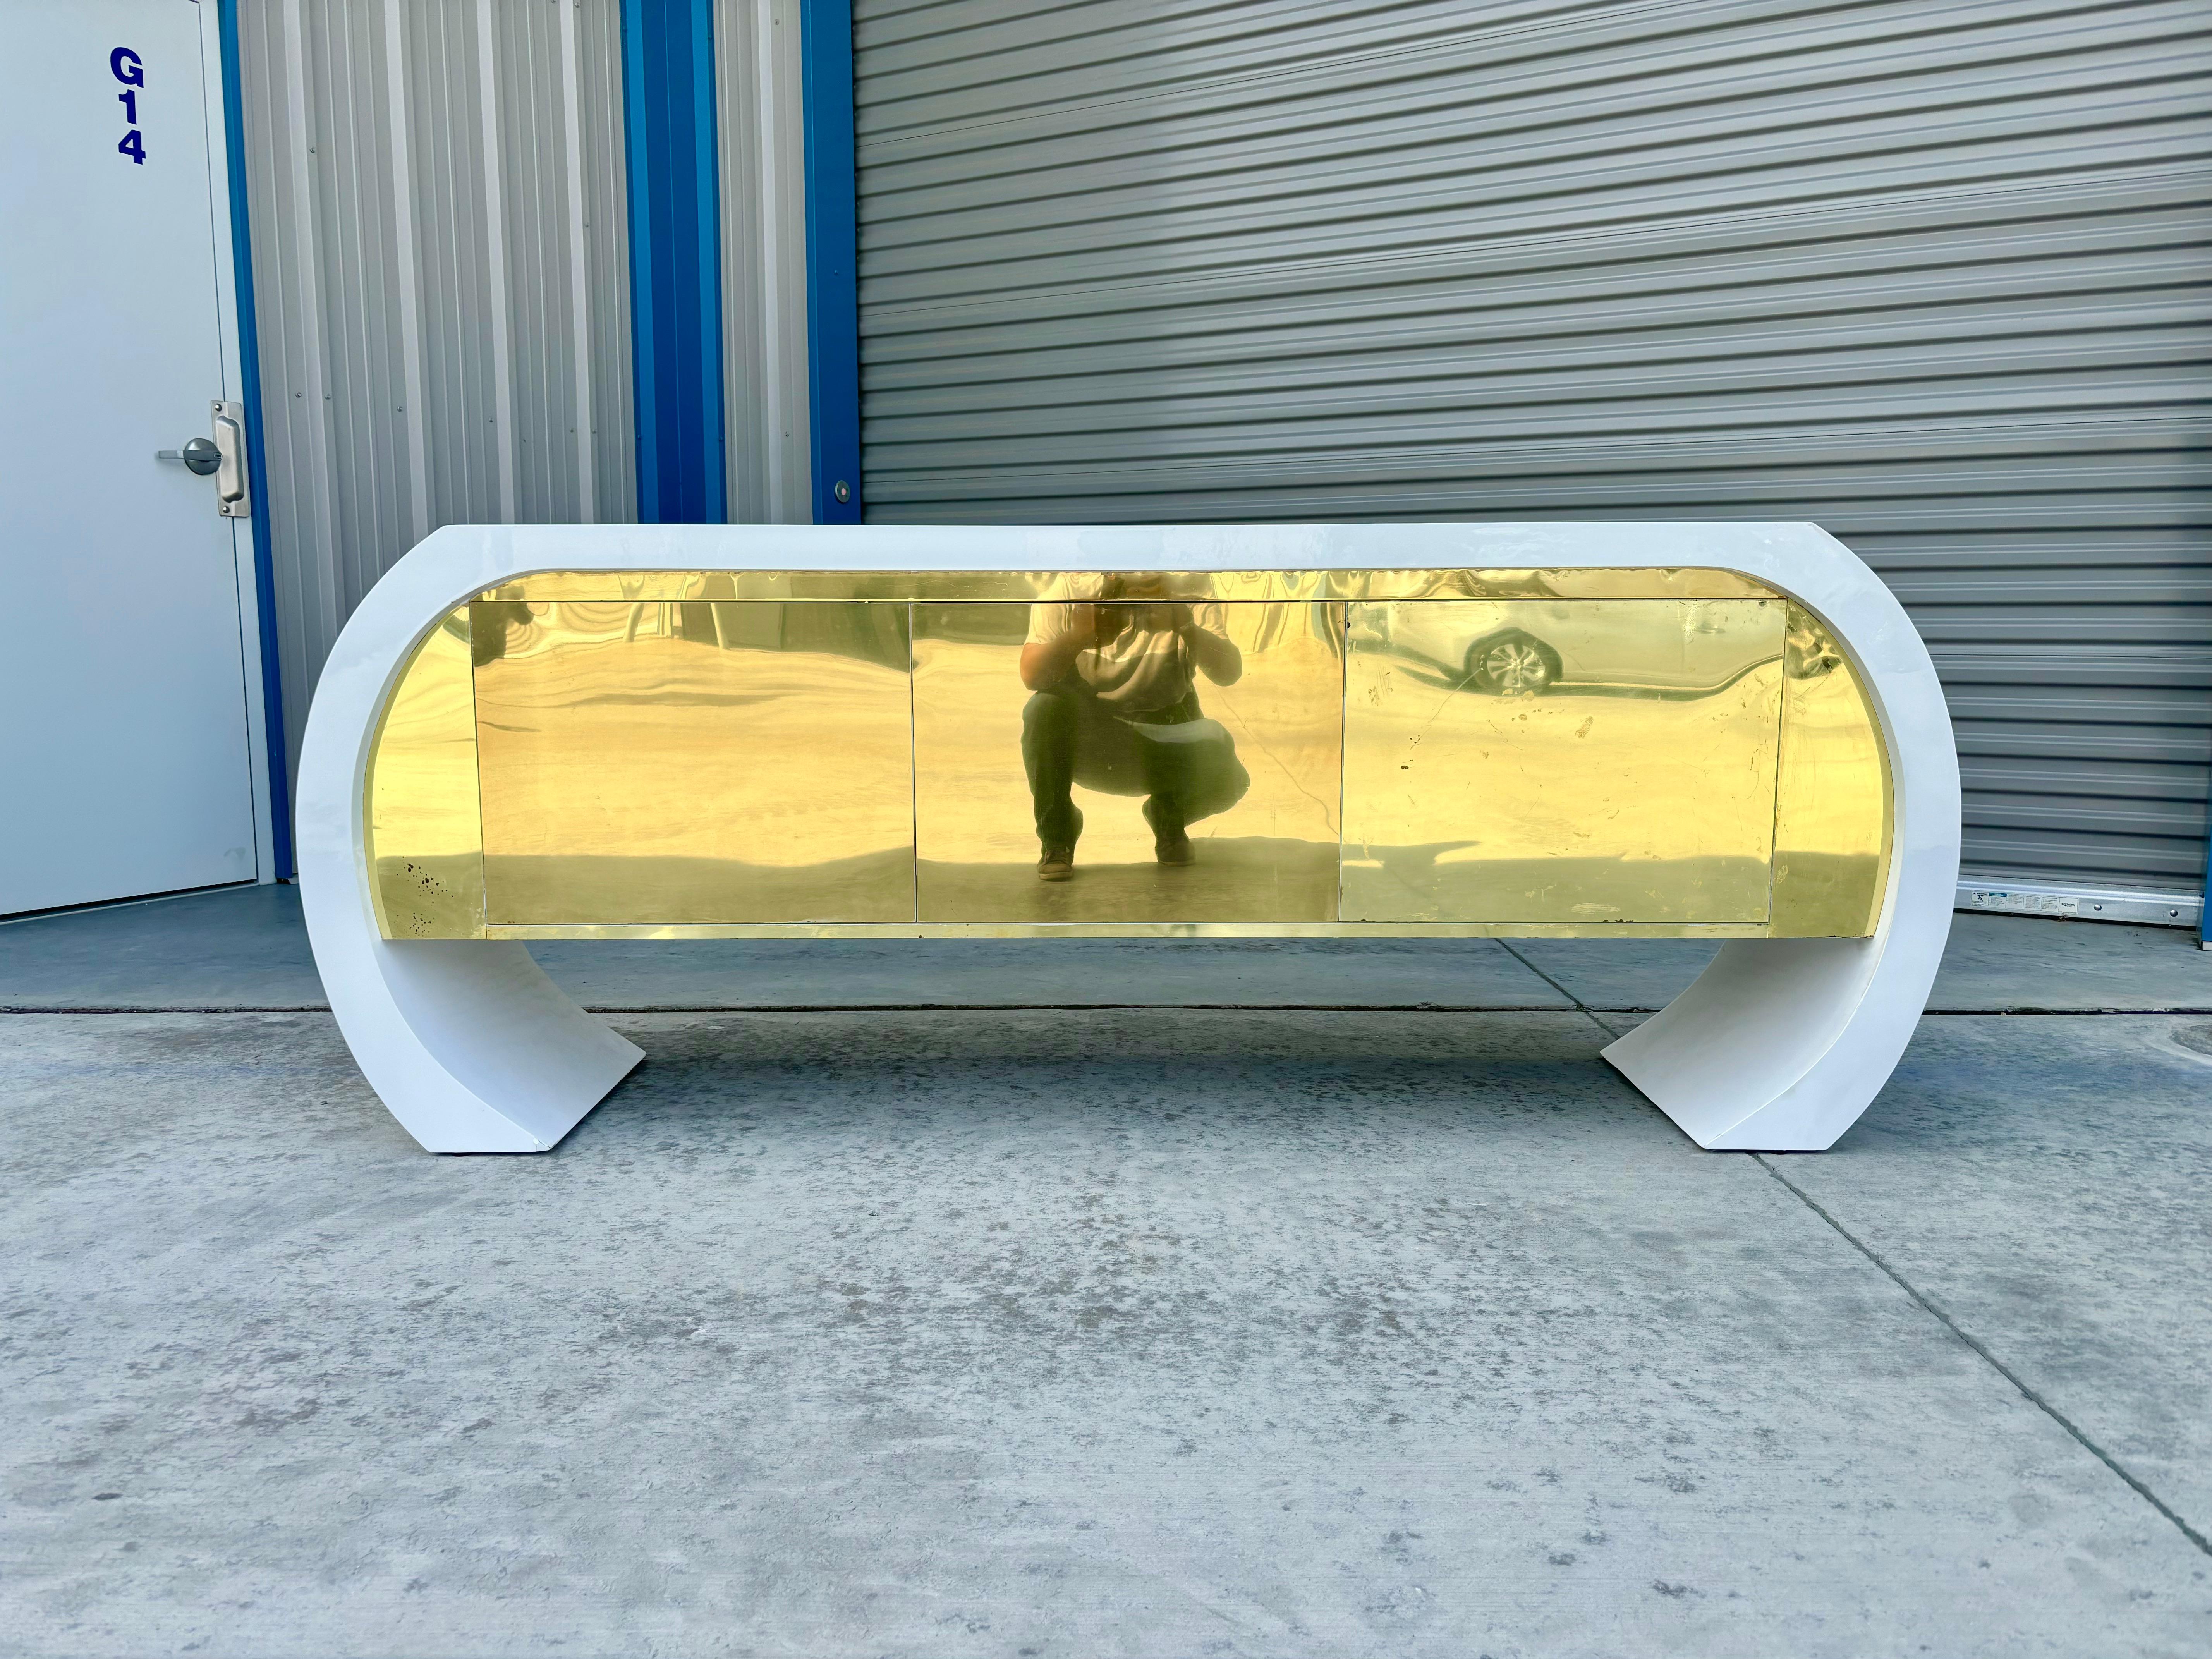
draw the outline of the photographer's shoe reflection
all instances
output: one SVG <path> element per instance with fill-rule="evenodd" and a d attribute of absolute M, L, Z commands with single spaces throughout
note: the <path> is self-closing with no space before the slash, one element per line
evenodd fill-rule
<path fill-rule="evenodd" d="M 1061 881 L 1068 879 L 1073 873 L 1074 840 L 1080 837 L 1083 823 L 1081 811 L 1072 807 L 1073 824 L 1070 840 L 1060 843 L 1042 842 L 1037 871 L 1040 879 L 1047 881 Z"/>
<path fill-rule="evenodd" d="M 1162 575 L 1060 577 L 1030 610 L 1030 629 L 1018 661 L 1021 681 L 1033 694 L 1024 710 L 1021 744 L 1041 849 L 1037 876 L 1047 882 L 1068 879 L 1084 822 L 1070 793 L 1074 783 L 1103 793 L 1144 797 L 1142 814 L 1153 834 L 1155 857 L 1163 866 L 1187 866 L 1194 860 L 1188 825 L 1226 810 L 1243 797 L 1251 782 L 1226 729 L 1201 713 L 1194 680 L 1200 672 L 1216 685 L 1233 685 L 1243 674 L 1243 654 L 1217 624 L 1208 627 L 1191 605 L 1169 599 Z"/>

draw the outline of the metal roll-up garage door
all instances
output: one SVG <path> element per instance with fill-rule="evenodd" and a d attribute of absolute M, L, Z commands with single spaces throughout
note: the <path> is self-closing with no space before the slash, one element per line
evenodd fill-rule
<path fill-rule="evenodd" d="M 1808 4 L 1697 0 L 1607 4 L 1315 3 L 861 0 L 856 9 L 866 502 L 879 522 L 1705 516 L 1816 520 L 1879 568 L 1913 611 L 1949 688 L 1966 773 L 1969 902 L 2185 922 L 2203 887 L 2212 725 L 2212 487 L 2206 441 L 2212 14 L 2201 2 Z"/>

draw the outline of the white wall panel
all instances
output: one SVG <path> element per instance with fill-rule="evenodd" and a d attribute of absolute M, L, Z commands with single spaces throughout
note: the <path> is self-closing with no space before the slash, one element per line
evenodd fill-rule
<path fill-rule="evenodd" d="M 294 755 L 327 647 L 361 596 L 388 566 L 430 529 L 453 522 L 613 522 L 635 518 L 618 0 L 269 0 L 239 10 L 267 482 L 286 719 Z"/>
<path fill-rule="evenodd" d="M 2212 15 L 2199 0 L 1614 0 L 1243 1 L 1178 9 L 1141 0 L 858 0 L 856 21 L 864 442 L 870 519 L 934 522 L 1692 517 L 1814 519 L 1865 556 L 1906 600 L 1946 678 L 1965 767 L 1969 876 L 2182 895 L 2201 890 L 2212 758 L 2212 483 L 2204 411 L 2212 385 Z"/>

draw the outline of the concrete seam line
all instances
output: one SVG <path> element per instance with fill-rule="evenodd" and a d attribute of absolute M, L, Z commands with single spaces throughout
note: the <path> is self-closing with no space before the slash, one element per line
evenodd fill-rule
<path fill-rule="evenodd" d="M 1589 1018 L 1610 1039 L 1618 1040 L 1624 1033 L 1613 1028 L 1598 1013 L 1559 982 L 1514 948 L 1510 941 L 1501 938 L 1496 941 L 1505 952 L 1572 1003 L 1575 1009 Z"/>
<path fill-rule="evenodd" d="M 2074 1008 L 2037 1006 L 2016 1006 L 1976 1008 L 1929 1006 L 1923 1011 L 1922 1018 L 2056 1018 L 2115 1016 L 2199 1015 L 2212 1012 L 2212 1006 L 2173 1005 L 2148 1008 L 2130 1008 L 2108 1006 Z M 1655 1013 L 1659 1010 L 1650 1007 L 1601 1006 L 1585 1010 L 1600 1014 Z"/>
<path fill-rule="evenodd" d="M 1006 1012 L 1179 1011 L 1492 1013 L 1582 1012 L 1614 1036 L 1622 1034 L 1604 1022 L 1603 1015 L 1656 1012 L 1634 1009 L 1593 1009 L 1576 1002 L 1572 1007 L 1477 1004 L 1175 1003 L 1148 1001 L 1061 1003 L 745 1004 L 583 1005 L 593 1013 Z M 328 1012 L 328 1003 L 289 1005 L 0 1005 L 0 1015 L 288 1012 Z M 2212 1005 L 2136 1009 L 2051 1010 L 1927 1010 L 1923 1018 L 2154 1018 L 2212 1015 Z"/>
<path fill-rule="evenodd" d="M 1510 942 L 1502 938 L 1496 941 L 1505 952 L 1571 1002 L 1575 1008 L 1588 1015 L 1592 1012 L 1580 999 L 1514 948 Z"/>
<path fill-rule="evenodd" d="M 1041 1003 L 930 1003 L 899 1004 L 727 1004 L 583 1005 L 589 1012 L 612 1015 L 653 1013 L 881 1013 L 931 1012 L 1232 1012 L 1261 1013 L 1339 1012 L 1345 1013 L 1437 1013 L 1561 1014 L 1589 1012 L 1580 1008 L 1519 1005 L 1397 1004 L 1272 1004 L 1127 1002 Z M 0 1006 L 0 1015 L 226 1014 L 330 1012 L 328 1004 L 186 1006 L 179 1005 Z"/>
<path fill-rule="evenodd" d="M 1927 1009 L 1924 1015 L 1935 1018 L 2057 1018 L 2082 1017 L 2193 1015 L 2212 1012 L 2212 1005 L 2201 1006 L 2172 1006 L 2153 1008 L 2126 1008 L 2109 1006 L 2078 1009 L 2033 1007 Z"/>
<path fill-rule="evenodd" d="M 637 1013 L 876 1013 L 933 1012 L 1231 1012 L 1260 1013 L 1337 1012 L 1343 1013 L 1438 1013 L 1563 1014 L 1581 1012 L 1572 1008 L 1506 1005 L 1418 1003 L 1390 1005 L 1363 1004 L 1170 1003 L 1151 1001 L 1057 1003 L 1041 1002 L 776 1005 L 586 1005 L 590 1012 L 615 1015 Z"/>
<path fill-rule="evenodd" d="M 2200 1552 L 2212 1556 L 2212 1543 L 2043 1396 L 1777 1168 L 1768 1154 L 1754 1152 L 1748 1155 L 1838 1234 L 1899 1286 L 1917 1304 L 2006 1380 L 2027 1401 L 2049 1418 L 2173 1525 Z"/>
<path fill-rule="evenodd" d="M 329 1013 L 327 1003 L 303 1005 L 201 1006 L 149 1005 L 122 1006 L 0 1006 L 0 1015 L 50 1016 L 76 1015 L 194 1014 L 206 1015 L 311 1012 Z"/>

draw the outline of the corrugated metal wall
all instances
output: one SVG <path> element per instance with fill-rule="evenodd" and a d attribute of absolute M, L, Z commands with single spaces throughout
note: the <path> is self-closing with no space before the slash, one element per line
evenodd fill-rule
<path fill-rule="evenodd" d="M 295 758 L 316 677 L 343 621 L 380 574 L 430 530 L 449 522 L 610 522 L 635 518 L 618 0 L 270 0 L 240 8 L 240 52 L 267 479 L 286 726 Z"/>
<path fill-rule="evenodd" d="M 730 520 L 740 523 L 805 523 L 811 520 L 802 82 L 798 16 L 800 0 L 716 0 L 714 18 L 720 185 L 726 424 Z"/>
<path fill-rule="evenodd" d="M 1826 525 L 1884 573 L 1926 634 L 1951 696 L 1966 775 L 1969 872 L 2002 880 L 2186 895 L 2202 890 L 2212 713 L 2212 486 L 2206 443 L 2212 14 L 2199 0 L 2104 5 L 2014 0 L 1813 5 L 1717 0 L 1589 4 L 1252 1 L 1196 9 L 1118 0 L 1040 8 L 1012 0 L 859 0 L 857 21 L 866 494 L 873 521 L 1609 517 L 1808 518 Z"/>

